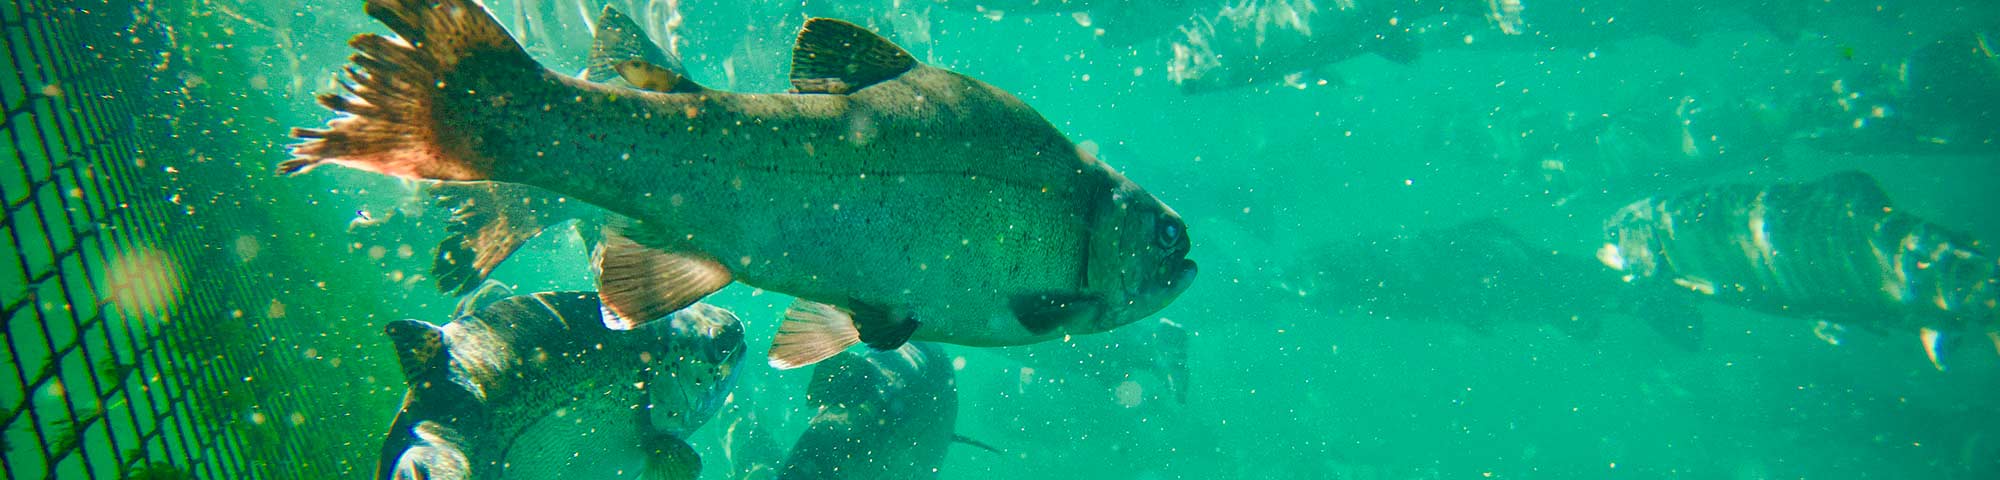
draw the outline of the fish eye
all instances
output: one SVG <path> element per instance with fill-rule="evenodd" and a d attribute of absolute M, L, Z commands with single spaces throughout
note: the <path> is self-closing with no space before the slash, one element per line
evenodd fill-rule
<path fill-rule="evenodd" d="M 1172 249 L 1180 243 L 1182 234 L 1180 225 L 1169 221 L 1163 221 L 1158 223 L 1159 227 L 1156 239 L 1160 247 L 1170 249 Z"/>

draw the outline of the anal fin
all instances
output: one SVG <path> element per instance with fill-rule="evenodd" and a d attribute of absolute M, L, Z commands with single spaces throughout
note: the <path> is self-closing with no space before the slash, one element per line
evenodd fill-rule
<path fill-rule="evenodd" d="M 559 195 L 531 186 L 493 182 L 443 182 L 430 187 L 428 192 L 436 196 L 434 205 L 453 210 L 447 229 L 452 235 L 439 244 L 431 272 L 441 290 L 454 295 L 464 295 L 479 287 L 495 269 L 525 243 L 549 227 L 578 217 L 585 208 L 578 202 L 567 202 Z"/>
<path fill-rule="evenodd" d="M 814 364 L 838 354 L 850 347 L 861 342 L 860 334 L 855 327 L 851 313 L 826 304 L 799 299 L 785 313 L 785 317 L 775 338 L 769 354 L 770 366 L 781 370 L 797 368 Z"/>
<path fill-rule="evenodd" d="M 593 258 L 598 270 L 599 295 L 603 303 L 617 318 L 606 318 L 612 329 L 627 330 L 675 312 L 728 285 L 734 279 L 728 269 L 705 254 L 692 251 L 671 251 L 641 245 L 625 233 L 632 223 L 614 224 L 604 227 L 604 237 Z"/>

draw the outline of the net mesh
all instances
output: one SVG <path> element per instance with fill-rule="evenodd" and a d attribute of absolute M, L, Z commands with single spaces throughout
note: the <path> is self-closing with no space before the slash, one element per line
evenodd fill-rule
<path fill-rule="evenodd" d="M 0 196 L 5 218 L 0 223 L 0 357 L 0 473 L 7 478 L 352 478 L 373 469 L 359 443 L 386 422 L 380 385 L 354 385 L 352 379 L 303 386 L 299 379 L 340 367 L 339 351 L 312 344 L 375 347 L 357 333 L 297 319 L 369 317 L 357 309 L 285 304 L 290 297 L 326 289 L 313 283 L 312 262 L 278 261 L 306 249 L 272 208 L 285 208 L 275 187 L 248 180 L 274 159 L 270 138 L 248 146 L 242 121 L 199 89 L 197 71 L 227 71 L 227 65 L 193 66 L 188 54 L 203 43 L 159 18 L 194 13 L 200 2 L 149 4 L 113 0 L 21 1 L 0 4 L 0 111 Z M 352 402 L 368 402 L 367 415 L 340 414 Z"/>

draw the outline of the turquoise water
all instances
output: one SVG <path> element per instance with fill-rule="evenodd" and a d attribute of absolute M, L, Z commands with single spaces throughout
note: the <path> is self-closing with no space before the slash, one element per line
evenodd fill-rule
<path fill-rule="evenodd" d="M 1099 7 L 932 4 L 924 0 L 842 4 L 692 0 L 621 6 L 674 45 L 694 80 L 715 89 L 782 92 L 794 33 L 807 15 L 840 17 L 884 32 L 922 62 L 973 76 L 1018 96 L 1071 138 L 1175 208 L 1186 220 L 1201 273 L 1194 286 L 1158 315 L 1190 331 L 1184 403 L 1144 366 L 1163 348 L 1143 335 L 1088 355 L 1049 345 L 1027 361 L 996 350 L 947 346 L 957 379 L 957 433 L 1003 451 L 951 446 L 938 471 L 940 478 L 1700 478 L 2000 478 L 2000 339 L 1989 345 L 1992 311 L 1971 320 L 1941 372 L 1928 360 L 1916 329 L 1894 312 L 1836 322 L 1726 306 L 1682 291 L 1670 301 L 1700 317 L 1702 336 L 1690 350 L 1630 314 L 1584 308 L 1620 295 L 1622 285 L 1545 288 L 1559 279 L 1616 277 L 1594 260 L 1613 212 L 1637 199 L 1722 183 L 1802 183 L 1848 169 L 1872 174 L 1900 210 L 1979 239 L 2000 238 L 1992 205 L 2000 203 L 1999 64 L 1985 39 L 2000 43 L 2000 8 L 1974 1 L 1832 2 L 1803 8 L 1732 2 L 1523 2 L 1524 35 L 1506 36 L 1486 18 L 1379 15 L 1318 27 L 1317 36 L 1342 28 L 1409 28 L 1416 59 L 1310 45 L 1328 56 L 1237 87 L 1188 94 L 1168 80 L 1169 65 L 1189 15 L 1212 15 L 1223 2 L 1106 0 Z M 391 317 L 446 322 L 454 304 L 423 276 L 443 229 L 407 183 L 336 167 L 284 179 L 262 177 L 280 159 L 286 126 L 318 126 L 331 115 L 311 102 L 350 53 L 341 40 L 358 32 L 387 32 L 353 5 L 218 2 L 189 8 L 184 30 L 212 35 L 211 63 L 251 69 L 196 73 L 225 102 L 270 109 L 240 111 L 236 142 L 255 145 L 232 160 L 272 195 L 285 195 L 312 236 L 295 239 L 322 275 L 291 288 L 294 305 L 352 303 L 386 313 L 304 318 L 275 305 L 266 317 L 307 323 L 295 349 L 345 357 L 301 376 L 299 389 L 340 391 L 317 399 L 334 435 L 353 438 L 343 472 L 366 477 L 402 393 L 390 347 L 377 333 Z M 774 371 L 761 361 L 790 297 L 735 284 L 708 299 L 743 318 L 750 350 L 730 408 L 689 439 L 704 459 L 704 478 L 737 478 L 741 453 L 723 437 L 732 424 L 761 430 L 782 451 L 807 427 L 809 370 Z M 581 71 L 596 0 L 494 1 L 487 4 L 538 60 L 556 71 Z M 1549 277 L 1499 286 L 1452 268 L 1485 260 L 1411 252 L 1422 236 L 1483 253 L 1486 239 L 1425 235 L 1472 221 L 1498 222 L 1540 258 L 1576 260 L 1578 270 L 1548 259 L 1500 265 L 1550 268 Z M 491 276 L 521 292 L 595 289 L 583 243 L 563 228 L 534 239 Z M 1171 26 L 1128 47 L 1096 37 L 1128 16 Z M 356 216 L 382 217 L 397 209 L 425 223 L 348 230 Z M 1343 282 L 1411 272 L 1439 272 L 1409 284 Z M 1300 53 L 1281 49 L 1262 57 L 1231 54 L 1224 59 L 1247 64 Z M 1332 17 L 1347 2 L 1323 1 L 1305 10 Z M 1574 334 L 1572 321 L 1595 322 L 1595 333 Z"/>

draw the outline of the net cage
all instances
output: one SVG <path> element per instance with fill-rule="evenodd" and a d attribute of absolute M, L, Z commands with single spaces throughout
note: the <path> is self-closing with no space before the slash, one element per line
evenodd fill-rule
<path fill-rule="evenodd" d="M 285 212 L 305 208 L 284 182 L 269 181 L 271 164 L 283 157 L 283 119 L 245 113 L 267 98 L 238 94 L 257 79 L 196 73 L 256 70 L 270 65 L 228 65 L 230 56 L 207 54 L 227 43 L 253 41 L 223 35 L 244 25 L 185 20 L 232 15 L 226 5 L 200 1 L 14 0 L 0 5 L 0 110 L 0 191 L 5 216 L 0 228 L 0 417 L 0 475 L 20 479 L 358 478 L 374 470 L 370 450 L 393 411 L 392 362 L 367 355 L 383 347 L 376 332 L 322 319 L 373 319 L 387 314 L 377 303 L 331 301 L 323 280 L 343 265 L 313 254 L 320 234 Z"/>

